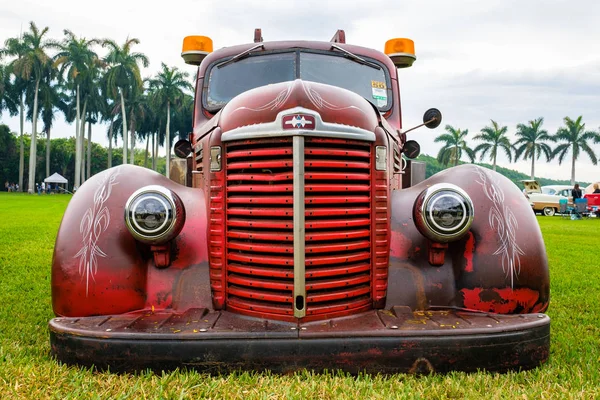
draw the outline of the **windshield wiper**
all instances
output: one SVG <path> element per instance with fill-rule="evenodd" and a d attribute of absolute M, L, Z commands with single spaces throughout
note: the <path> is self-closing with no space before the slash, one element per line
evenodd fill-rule
<path fill-rule="evenodd" d="M 244 58 L 250 56 L 251 52 L 259 48 L 263 48 L 264 50 L 264 46 L 263 44 L 259 44 L 257 45 L 252 47 L 236 55 L 230 59 L 221 63 L 217 65 L 217 68 L 221 68 L 229 64 L 234 63 Z"/>
<path fill-rule="evenodd" d="M 349 58 L 361 64 L 366 65 L 370 67 L 379 70 L 382 68 L 380 66 L 372 62 L 366 60 L 340 47 L 334 44 L 331 48 L 336 49 L 342 52 Z"/>

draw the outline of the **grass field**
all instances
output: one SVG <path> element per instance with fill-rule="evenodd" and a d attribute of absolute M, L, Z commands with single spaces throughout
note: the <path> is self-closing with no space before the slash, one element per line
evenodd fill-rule
<path fill-rule="evenodd" d="M 527 399 L 552 398 L 600 398 L 600 265 L 598 247 L 600 219 L 573 221 L 558 217 L 538 217 L 547 247 L 551 277 L 551 301 L 548 313 L 552 319 L 551 357 L 548 363 L 535 370 L 503 374 L 481 373 L 469 374 L 457 373 L 419 377 L 408 375 L 376 376 L 362 375 L 354 377 L 339 373 L 322 374 L 302 373 L 280 376 L 272 374 L 243 373 L 215 376 L 189 371 L 178 371 L 162 374 L 144 373 L 136 375 L 101 373 L 92 370 L 60 365 L 50 357 L 47 323 L 52 316 L 50 293 L 50 268 L 54 242 L 60 221 L 70 197 L 65 195 L 44 196 L 0 193 L 0 399 L 87 398 L 150 398 L 274 399 L 281 398 L 321 399 L 458 398 L 494 398 Z"/>

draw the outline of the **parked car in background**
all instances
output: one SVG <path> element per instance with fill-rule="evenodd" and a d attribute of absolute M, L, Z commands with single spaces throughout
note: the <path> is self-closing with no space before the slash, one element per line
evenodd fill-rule
<path fill-rule="evenodd" d="M 588 204 L 588 211 L 590 211 L 591 215 L 595 216 L 596 217 L 600 217 L 600 194 L 597 194 L 587 193 L 583 195 L 586 200 L 587 198 Z"/>
<path fill-rule="evenodd" d="M 586 194 L 591 194 L 593 193 L 595 189 L 594 185 L 598 185 L 600 188 L 600 181 L 597 182 L 593 183 L 592 183 L 586 187 L 582 189 L 585 195 Z"/>
<path fill-rule="evenodd" d="M 542 186 L 541 189 L 542 194 L 552 195 L 559 196 L 568 197 L 568 206 L 571 207 L 573 206 L 573 199 L 571 193 L 573 187 L 570 185 L 548 185 L 546 186 Z"/>
<path fill-rule="evenodd" d="M 540 212 L 546 216 L 552 216 L 559 211 L 559 201 L 562 199 L 569 199 L 565 196 L 552 194 L 544 194 L 538 181 L 534 180 L 522 180 L 521 183 L 523 183 L 527 197 L 532 205 L 534 212 Z"/>

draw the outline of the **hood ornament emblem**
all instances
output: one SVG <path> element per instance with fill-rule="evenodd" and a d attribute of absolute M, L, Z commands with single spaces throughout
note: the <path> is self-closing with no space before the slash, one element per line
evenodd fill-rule
<path fill-rule="evenodd" d="M 315 130 L 315 117 L 311 115 L 303 114 L 293 114 L 291 115 L 287 115 L 283 117 L 282 121 L 283 125 L 283 129 L 306 129 Z"/>

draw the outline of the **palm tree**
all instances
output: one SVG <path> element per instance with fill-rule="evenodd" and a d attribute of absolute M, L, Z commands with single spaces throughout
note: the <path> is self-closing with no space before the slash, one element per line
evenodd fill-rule
<path fill-rule="evenodd" d="M 518 123 L 516 135 L 518 139 L 514 144 L 515 152 L 515 163 L 522 154 L 525 160 L 529 158 L 531 159 L 531 172 L 530 179 L 535 179 L 535 160 L 540 158 L 540 156 L 543 152 L 548 162 L 552 157 L 552 150 L 548 144 L 544 143 L 546 141 L 552 140 L 550 136 L 546 130 L 541 129 L 544 119 L 541 117 L 534 120 L 530 120 L 527 125 Z"/>
<path fill-rule="evenodd" d="M 450 125 L 446 125 L 445 130 L 448 132 L 435 138 L 434 142 L 444 142 L 444 146 L 440 150 L 437 157 L 438 162 L 445 166 L 451 163 L 456 167 L 464 151 L 472 162 L 474 161 L 475 155 L 474 151 L 470 148 L 468 146 L 465 139 L 468 134 L 468 129 L 466 130 L 456 129 Z"/>
<path fill-rule="evenodd" d="M 13 90 L 13 86 L 10 78 L 10 71 L 8 67 L 0 63 L 0 115 L 2 115 L 3 110 L 7 110 L 11 116 L 15 116 L 18 112 L 14 94 Z"/>
<path fill-rule="evenodd" d="M 30 148 L 28 190 L 29 193 L 34 193 L 35 189 L 35 178 L 37 154 L 37 125 L 38 103 L 38 96 L 40 84 L 47 66 L 50 62 L 50 58 L 46 52 L 50 49 L 54 48 L 58 45 L 50 40 L 44 38 L 48 31 L 48 27 L 44 28 L 40 31 L 34 22 L 30 22 L 30 29 L 23 35 L 22 42 L 22 51 L 12 63 L 14 73 L 29 82 L 34 84 L 31 144 Z"/>
<path fill-rule="evenodd" d="M 155 86 L 151 84 L 147 92 L 150 114 L 152 117 L 152 129 L 151 136 L 152 148 L 151 152 L 152 162 L 151 168 L 156 171 L 156 159 L 158 152 L 159 142 L 162 138 L 164 142 L 164 134 L 161 138 L 161 131 L 162 122 L 161 118 L 162 114 L 162 110 L 166 106 L 160 102 L 163 100 L 157 95 Z"/>
<path fill-rule="evenodd" d="M 179 71 L 177 67 L 169 68 L 165 63 L 161 64 L 162 69 L 155 79 L 151 80 L 151 85 L 155 90 L 155 94 L 159 101 L 166 104 L 166 131 L 165 136 L 166 146 L 166 171 L 165 175 L 169 177 L 169 170 L 171 147 L 170 143 L 171 139 L 170 127 L 171 121 L 171 106 L 180 103 L 184 95 L 184 90 L 193 90 L 193 87 L 187 79 L 189 75 L 185 72 Z"/>
<path fill-rule="evenodd" d="M 92 152 L 92 125 L 98 122 L 101 116 L 105 101 L 100 90 L 100 85 L 102 81 L 100 68 L 103 66 L 95 63 L 90 69 L 90 86 L 86 88 L 87 96 L 87 115 L 83 115 L 82 117 L 88 124 L 87 151 L 87 156 L 82 158 L 82 175 L 89 179 L 91 175 L 91 166 L 92 162 L 91 158 Z M 84 159 L 88 161 L 84 163 Z M 81 181 L 85 181 L 84 177 Z M 83 167 L 85 164 L 86 168 Z"/>
<path fill-rule="evenodd" d="M 143 140 L 145 136 L 140 130 L 142 124 L 149 110 L 148 100 L 143 87 L 142 90 L 136 90 L 132 91 L 130 97 L 126 100 L 129 105 L 129 115 L 128 113 L 129 128 L 131 135 L 130 139 L 132 140 L 130 150 L 130 163 L 134 164 L 135 149 L 134 145 L 136 138 L 136 133 L 139 138 Z"/>
<path fill-rule="evenodd" d="M 67 99 L 61 88 L 56 81 L 57 70 L 53 68 L 52 64 L 47 64 L 47 69 L 40 84 L 39 93 L 39 101 L 40 105 L 39 110 L 44 126 L 43 130 L 46 134 L 46 176 L 50 176 L 50 154 L 51 148 L 50 144 L 51 130 L 55 117 L 55 110 L 57 109 L 63 112 L 67 117 L 68 111 Z M 28 118 L 33 117 L 28 113 Z"/>
<path fill-rule="evenodd" d="M 60 44 L 60 50 L 55 56 L 55 65 L 60 66 L 60 70 L 61 78 L 66 71 L 66 80 L 72 87 L 76 105 L 76 152 L 74 186 L 80 186 L 82 182 L 81 175 L 81 165 L 83 157 L 83 140 L 84 124 L 80 123 L 82 118 L 81 100 L 83 96 L 84 110 L 85 114 L 86 96 L 82 89 L 91 87 L 94 79 L 94 66 L 98 66 L 99 62 L 97 54 L 92 50 L 92 46 L 101 42 L 96 39 L 88 40 L 84 38 L 79 38 L 72 32 L 68 30 L 63 30 L 65 37 Z"/>
<path fill-rule="evenodd" d="M 109 67 L 106 77 L 107 90 L 113 99 L 120 98 L 121 110 L 123 122 L 123 163 L 127 163 L 127 147 L 128 143 L 126 132 L 127 123 L 125 107 L 125 97 L 128 97 L 133 90 L 141 88 L 142 84 L 139 63 L 141 63 L 144 67 L 148 67 L 149 63 L 148 59 L 143 53 L 131 52 L 132 45 L 141 43 L 138 39 L 134 38 L 130 39 L 128 37 L 122 47 L 112 40 L 108 39 L 103 41 L 103 46 L 110 48 L 104 60 Z M 135 139 L 132 131 L 132 144 Z"/>
<path fill-rule="evenodd" d="M 23 191 L 24 161 L 24 120 L 25 116 L 24 97 L 29 83 L 14 72 L 14 64 L 10 63 L 7 68 L 9 74 L 13 74 L 15 76 L 12 87 L 12 95 L 13 99 L 18 99 L 18 101 L 12 100 L 19 105 L 20 133 L 19 146 L 20 150 L 19 163 L 19 191 Z M 0 58 L 3 56 L 11 56 L 18 59 L 25 53 L 26 49 L 21 36 L 20 37 L 7 39 L 5 43 L 5 48 L 0 49 Z"/>
<path fill-rule="evenodd" d="M 563 119 L 565 126 L 558 129 L 557 133 L 553 136 L 553 141 L 566 143 L 560 144 L 555 148 L 552 154 L 553 157 L 558 156 L 559 164 L 562 164 L 570 148 L 572 153 L 571 178 L 571 185 L 575 184 L 575 162 L 579 157 L 582 150 L 587 154 L 594 165 L 597 165 L 598 160 L 594 152 L 588 143 L 593 140 L 596 143 L 600 142 L 600 134 L 593 131 L 585 131 L 585 124 L 581 124 L 582 116 L 579 116 L 576 120 L 566 117 Z"/>
<path fill-rule="evenodd" d="M 473 150 L 475 154 L 481 152 L 480 157 L 480 161 L 484 158 L 488 152 L 493 164 L 493 170 L 496 171 L 498 147 L 502 149 L 508 157 L 510 162 L 512 159 L 512 152 L 513 148 L 507 136 L 507 126 L 500 127 L 496 121 L 491 120 L 491 126 L 485 126 L 478 135 L 476 135 L 473 139 L 484 142 L 480 144 Z"/>
<path fill-rule="evenodd" d="M 115 113 L 118 113 L 118 109 L 115 102 L 111 101 L 110 97 L 103 95 L 100 96 L 101 102 L 101 106 L 99 112 L 100 120 L 104 122 L 108 122 L 109 126 L 107 131 L 108 147 L 108 153 L 107 168 L 112 168 L 112 148 L 113 140 L 117 141 L 116 140 L 116 136 L 114 136 L 114 121 Z"/>

